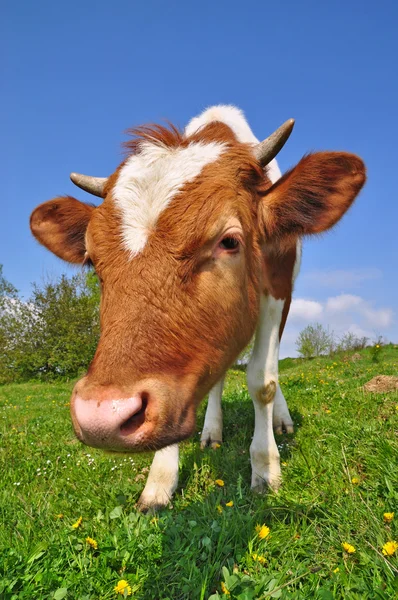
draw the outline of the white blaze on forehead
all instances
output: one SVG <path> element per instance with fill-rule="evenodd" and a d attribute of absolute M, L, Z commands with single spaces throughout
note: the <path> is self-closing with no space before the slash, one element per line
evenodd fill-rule
<path fill-rule="evenodd" d="M 225 145 L 217 142 L 201 143 L 192 143 L 186 148 L 171 148 L 148 142 L 142 142 L 140 154 L 131 156 L 121 170 L 113 192 L 115 203 L 121 212 L 122 222 L 122 235 L 125 248 L 134 256 L 143 249 L 160 215 L 183 186 L 197 177 L 205 166 L 217 160 L 223 152 Z"/>
<path fill-rule="evenodd" d="M 243 111 L 232 105 L 218 105 L 207 109 L 200 115 L 191 120 L 184 131 L 187 136 L 192 135 L 200 129 L 212 122 L 217 121 L 221 122 L 229 126 L 235 135 L 238 141 L 242 143 L 254 144 L 258 144 L 259 142 L 248 124 Z M 274 158 L 267 166 L 267 174 L 272 184 L 276 182 L 282 175 L 277 162 Z"/>

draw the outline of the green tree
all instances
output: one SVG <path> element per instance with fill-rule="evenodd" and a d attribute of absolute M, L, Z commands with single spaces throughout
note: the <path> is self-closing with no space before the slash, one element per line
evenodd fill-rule
<path fill-rule="evenodd" d="M 2 310 L 4 306 L 8 299 L 12 298 L 14 299 L 18 297 L 18 291 L 11 283 L 7 281 L 3 275 L 3 266 L 4 265 L 0 264 L 0 310 Z"/>
<path fill-rule="evenodd" d="M 64 275 L 57 283 L 46 283 L 43 288 L 34 285 L 32 301 L 34 308 L 34 314 L 30 324 L 29 340 L 27 340 L 29 351 L 25 352 L 20 364 L 25 376 L 75 376 L 83 369 L 87 367 L 93 356 L 98 342 L 99 332 L 99 317 L 98 304 L 90 278 L 85 274 L 78 274 L 69 279 Z"/>
<path fill-rule="evenodd" d="M 99 339 L 99 285 L 94 272 L 78 274 L 70 278 L 63 276 L 57 281 L 34 286 L 32 295 L 28 302 L 22 302 L 17 296 L 7 297 L 0 315 L 0 382 L 22 380 L 32 378 L 74 377 L 87 368 L 94 354 Z"/>
<path fill-rule="evenodd" d="M 314 323 L 313 325 L 309 325 L 299 333 L 296 343 L 297 353 L 304 358 L 310 358 L 331 353 L 334 346 L 334 340 L 333 333 L 331 333 L 318 323 Z"/>
<path fill-rule="evenodd" d="M 15 351 L 23 329 L 26 322 L 25 308 L 18 296 L 18 290 L 3 276 L 3 266 L 0 264 L 0 383 L 10 382 L 14 379 L 13 369 L 14 365 Z"/>

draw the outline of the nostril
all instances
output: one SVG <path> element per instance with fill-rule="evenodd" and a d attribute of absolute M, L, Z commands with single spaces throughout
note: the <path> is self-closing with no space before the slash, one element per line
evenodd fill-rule
<path fill-rule="evenodd" d="M 144 423 L 146 410 L 148 404 L 149 398 L 149 394 L 146 392 L 140 392 L 141 402 L 141 406 L 140 410 L 136 412 L 124 421 L 120 427 L 120 433 L 125 436 L 129 435 L 137 429 Z"/>

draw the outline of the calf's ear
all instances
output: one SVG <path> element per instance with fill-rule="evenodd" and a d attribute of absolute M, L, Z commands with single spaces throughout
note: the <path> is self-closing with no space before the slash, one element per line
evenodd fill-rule
<path fill-rule="evenodd" d="M 265 235 L 266 240 L 283 241 L 299 236 L 320 233 L 330 228 L 337 223 L 350 206 L 365 182 L 366 178 L 366 173 L 364 164 L 358 156 L 352 154 L 340 152 L 320 152 L 305 156 L 294 168 L 285 174 L 267 191 L 261 202 L 260 211 L 261 224 Z"/>
<path fill-rule="evenodd" d="M 86 252 L 85 243 L 85 236 L 87 227 L 93 211 L 95 207 L 83 203 L 71 197 L 59 197 L 39 205 L 34 211 L 30 218 L 30 225 L 32 233 L 39 242 L 61 259 L 73 263 L 82 263 Z"/>

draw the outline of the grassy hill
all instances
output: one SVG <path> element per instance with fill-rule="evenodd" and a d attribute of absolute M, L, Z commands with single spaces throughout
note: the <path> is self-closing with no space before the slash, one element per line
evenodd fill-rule
<path fill-rule="evenodd" d="M 295 435 L 278 437 L 284 482 L 280 493 L 259 497 L 251 494 L 249 448 L 253 427 L 253 411 L 242 370 L 230 370 L 224 395 L 224 444 L 217 450 L 199 451 L 198 436 L 182 444 L 180 486 L 170 508 L 155 516 L 138 514 L 134 508 L 152 457 L 148 455 L 114 457 L 80 445 L 73 436 L 68 406 L 72 383 L 30 383 L 0 387 L 0 514 L 0 598 L 5 600 L 22 599 L 53 599 L 93 600 L 118 598 L 114 589 L 120 579 L 129 582 L 132 598 L 161 600 L 224 598 L 244 600 L 270 598 L 313 599 L 389 599 L 398 597 L 398 554 L 383 554 L 383 545 L 398 538 L 398 393 L 365 393 L 361 387 L 375 375 L 398 375 L 398 348 L 392 345 L 382 348 L 379 362 L 372 362 L 370 349 L 362 350 L 358 361 L 351 361 L 349 356 L 302 361 L 291 359 L 281 360 L 281 381 L 296 427 Z M 255 525 L 267 526 L 271 532 L 261 540 Z M 384 522 L 383 513 L 397 512 L 391 523 Z M 344 542 L 356 549 L 352 554 L 343 549 Z M 204 404 L 198 418 L 198 431 L 203 421 Z M 88 543 L 87 538 L 97 541 L 97 550 Z M 224 481 L 222 488 L 214 482 L 219 479 Z"/>

